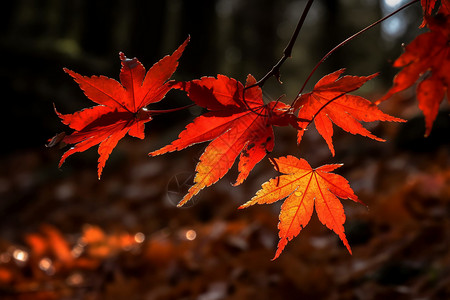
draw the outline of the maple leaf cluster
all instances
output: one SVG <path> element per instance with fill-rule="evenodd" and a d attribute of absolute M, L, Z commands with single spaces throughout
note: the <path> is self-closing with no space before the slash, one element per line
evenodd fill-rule
<path fill-rule="evenodd" d="M 431 13 L 436 3 L 436 0 L 422 0 L 422 4 L 424 13 L 424 21 L 421 26 L 427 26 L 430 31 L 417 36 L 412 42 L 405 47 L 405 51 L 400 57 L 395 60 L 393 66 L 399 68 L 404 68 L 395 76 L 393 86 L 377 103 L 383 102 L 388 99 L 393 95 L 406 89 L 412 86 L 420 79 L 422 79 L 417 86 L 416 96 L 419 103 L 419 108 L 423 111 L 425 118 L 425 137 L 431 133 L 432 127 L 438 113 L 440 104 L 447 93 L 447 100 L 450 102 L 450 0 L 442 0 L 441 6 L 437 15 L 432 16 Z"/>
<path fill-rule="evenodd" d="M 189 41 L 189 37 L 172 55 L 164 57 L 147 71 L 136 58 L 130 59 L 121 53 L 120 82 L 103 76 L 84 77 L 70 70 L 64 69 L 79 85 L 87 97 L 99 105 L 70 114 L 57 113 L 63 122 L 75 131 L 69 135 L 57 135 L 50 144 L 60 142 L 75 145 L 62 155 L 59 166 L 71 155 L 99 144 L 98 177 L 100 178 L 107 159 L 117 144 L 126 134 L 143 139 L 145 123 L 151 121 L 153 116 L 181 109 L 151 110 L 146 107 L 162 100 L 172 88 L 184 91 L 193 104 L 206 109 L 205 113 L 195 118 L 172 143 L 150 153 L 154 156 L 182 150 L 198 143 L 209 142 L 200 158 L 195 170 L 194 183 L 178 205 L 183 205 L 203 189 L 212 185 L 222 178 L 238 160 L 238 175 L 234 185 L 239 185 L 246 179 L 254 167 L 274 149 L 275 141 L 273 126 L 290 126 L 297 131 L 297 144 L 301 142 L 306 128 L 313 122 L 334 157 L 335 153 L 333 145 L 333 123 L 349 133 L 361 135 L 379 141 L 384 141 L 362 126 L 361 122 L 385 121 L 400 122 L 404 120 L 385 114 L 373 103 L 363 97 L 347 94 L 358 89 L 377 74 L 366 76 L 342 76 L 345 69 L 339 70 L 325 76 L 317 82 L 312 91 L 301 95 L 290 105 L 279 101 L 263 102 L 262 88 L 252 75 L 248 75 L 245 85 L 235 79 L 222 75 L 181 82 L 170 79 L 178 65 L 178 61 Z M 337 164 L 321 166 L 313 169 L 305 160 L 290 155 L 274 159 L 270 158 L 276 170 L 283 174 L 266 182 L 251 200 L 239 208 L 244 208 L 254 204 L 268 204 L 284 199 L 280 214 L 278 247 L 274 259 L 280 255 L 287 243 L 307 225 L 315 208 L 320 221 L 338 235 L 351 254 L 351 249 L 344 232 L 345 213 L 339 198 L 352 200 L 361 203 L 344 177 L 330 172 L 341 166 Z M 378 103 L 382 102 L 394 94 L 409 87 L 428 70 L 433 74 L 418 85 L 419 106 L 425 113 L 427 134 L 429 134 L 440 102 L 449 85 L 449 16 L 445 0 L 438 16 L 430 16 L 436 1 L 422 1 L 424 12 L 424 23 L 431 31 L 420 36 L 406 47 L 406 52 L 395 61 L 394 66 L 405 68 L 394 78 L 394 85 Z"/>

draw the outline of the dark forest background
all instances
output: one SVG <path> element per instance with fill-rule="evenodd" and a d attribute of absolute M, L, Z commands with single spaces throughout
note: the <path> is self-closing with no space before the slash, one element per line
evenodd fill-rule
<path fill-rule="evenodd" d="M 0 80 L 4 98 L 1 122 L 4 143 L 1 153 L 10 153 L 16 149 L 42 146 L 46 139 L 62 129 L 53 111 L 52 102 L 62 113 L 68 113 L 90 104 L 67 75 L 61 71 L 64 66 L 85 75 L 105 75 L 117 79 L 120 66 L 117 52 L 122 51 L 129 57 L 136 57 L 148 68 L 163 56 L 172 52 L 190 34 L 192 39 L 174 78 L 181 80 L 187 80 L 221 73 L 243 81 L 249 72 L 260 79 L 281 56 L 282 52 L 290 37 L 304 6 L 304 1 L 247 0 L 191 1 L 172 0 L 168 1 L 40 1 L 25 0 L 5 2 L 1 11 L 0 55 L 3 59 L 0 68 Z M 284 86 L 280 87 L 271 81 L 266 88 L 269 96 L 275 98 L 286 92 L 288 100 L 293 97 L 316 62 L 327 52 L 345 38 L 378 19 L 389 9 L 380 1 L 360 1 L 318 1 L 314 4 L 294 49 L 292 58 L 283 66 L 282 75 Z M 382 77 L 370 88 L 380 94 L 387 89 L 395 71 L 390 68 L 389 61 L 396 58 L 400 52 L 400 44 L 411 40 L 419 31 L 417 27 L 420 16 L 420 8 L 416 6 L 410 8 L 400 16 L 400 22 L 406 27 L 389 35 L 378 26 L 332 55 L 318 71 L 311 84 L 324 75 L 343 67 L 348 69 L 347 74 L 362 75 L 382 72 Z M 185 99 L 176 99 L 165 102 L 168 107 L 174 104 Z"/>

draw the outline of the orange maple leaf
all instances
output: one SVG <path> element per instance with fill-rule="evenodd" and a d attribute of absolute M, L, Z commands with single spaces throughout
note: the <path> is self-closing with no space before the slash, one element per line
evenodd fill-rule
<path fill-rule="evenodd" d="M 338 198 L 346 199 L 350 199 L 356 202 L 362 203 L 354 193 L 349 185 L 347 180 L 341 176 L 330 172 L 343 165 L 341 164 L 331 164 L 312 169 L 306 160 L 297 158 L 293 156 L 288 156 L 275 159 L 275 166 L 278 171 L 285 174 L 270 180 L 262 185 L 262 187 L 251 200 L 241 206 L 240 209 L 256 204 L 270 204 L 282 199 L 286 198 L 281 207 L 278 226 L 279 230 L 279 241 L 274 259 L 278 258 L 289 241 L 299 234 L 302 229 L 309 223 L 312 215 L 314 206 L 319 219 L 322 223 L 338 235 L 350 253 L 352 253 L 351 249 L 346 238 L 343 225 L 346 219 L 343 207 Z"/>
<path fill-rule="evenodd" d="M 261 88 L 256 86 L 245 91 L 243 85 L 234 79 L 219 74 L 217 78 L 207 77 L 183 83 L 178 87 L 186 91 L 191 100 L 210 111 L 198 117 L 179 134 L 179 138 L 161 149 L 151 152 L 152 156 L 160 155 L 168 152 L 177 151 L 198 143 L 212 140 L 201 156 L 196 168 L 196 175 L 194 179 L 194 184 L 177 206 L 182 206 L 201 190 L 215 183 L 226 174 L 240 154 L 238 169 L 239 173 L 235 185 L 242 183 L 256 164 L 264 158 L 266 154 L 272 151 L 274 146 L 274 133 L 271 125 L 284 126 L 291 125 L 297 128 L 297 118 L 289 112 L 290 106 L 278 101 L 273 101 L 267 104 L 263 102 Z M 257 82 L 250 74 L 247 79 L 247 87 Z"/>
<path fill-rule="evenodd" d="M 31 254 L 33 259 L 38 260 L 47 255 L 50 255 L 54 257 L 54 264 L 59 267 L 71 268 L 74 264 L 74 258 L 71 253 L 71 249 L 69 244 L 66 240 L 61 232 L 57 228 L 50 225 L 44 224 L 40 228 L 41 233 L 30 233 L 25 236 L 25 242 L 29 245 Z"/>
<path fill-rule="evenodd" d="M 378 75 L 376 74 L 368 76 L 346 76 L 340 77 L 346 69 L 341 69 L 325 76 L 317 82 L 312 92 L 301 95 L 294 105 L 295 110 L 300 109 L 298 115 L 299 120 L 298 127 L 305 128 L 310 123 L 304 120 L 313 119 L 318 132 L 325 140 L 333 156 L 335 153 L 332 141 L 333 129 L 332 122 L 344 130 L 353 134 L 359 134 L 380 141 L 385 141 L 371 133 L 361 125 L 360 121 L 368 122 L 379 121 L 389 121 L 404 122 L 404 120 L 390 116 L 384 113 L 374 104 L 362 97 L 353 95 L 349 95 L 346 93 L 356 90 L 369 80 Z M 298 143 L 300 143 L 304 134 L 304 130 L 298 130 Z"/>
<path fill-rule="evenodd" d="M 406 46 L 405 51 L 394 63 L 393 66 L 399 68 L 403 68 L 394 78 L 392 88 L 380 99 L 375 103 L 379 103 L 388 99 L 394 94 L 404 90 L 412 86 L 419 78 L 424 78 L 417 86 L 416 90 L 419 107 L 423 112 L 425 117 L 425 136 L 429 135 L 438 112 L 440 104 L 447 92 L 447 100 L 450 101 L 450 94 L 449 90 L 450 82 L 450 15 L 440 14 L 433 18 L 426 18 L 431 31 L 417 36 L 411 43 Z"/>
<path fill-rule="evenodd" d="M 190 38 L 187 38 L 184 42 L 172 55 L 164 57 L 146 72 L 144 67 L 136 58 L 130 59 L 120 52 L 122 67 L 120 73 L 120 83 L 113 79 L 103 76 L 85 77 L 65 68 L 64 71 L 73 77 L 88 98 L 99 105 L 70 114 L 61 114 L 55 110 L 62 122 L 75 130 L 72 134 L 63 137 L 62 142 L 66 144 L 74 144 L 76 145 L 64 153 L 59 164 L 60 168 L 67 157 L 77 152 L 82 152 L 99 143 L 98 177 L 100 177 L 105 164 L 110 154 L 119 141 L 127 134 L 141 139 L 145 138 L 144 124 L 152 119 L 152 115 L 168 111 L 152 111 L 145 108 L 149 104 L 159 102 L 174 85 L 174 81 L 168 81 L 178 66 L 178 60 L 181 56 Z"/>

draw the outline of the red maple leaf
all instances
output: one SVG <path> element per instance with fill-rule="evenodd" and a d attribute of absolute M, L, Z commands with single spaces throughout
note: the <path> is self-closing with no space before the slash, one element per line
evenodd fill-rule
<path fill-rule="evenodd" d="M 343 165 L 340 164 L 331 164 L 312 169 L 306 160 L 297 158 L 293 156 L 288 156 L 275 159 L 276 163 L 275 167 L 280 172 L 285 174 L 270 180 L 262 185 L 262 187 L 251 200 L 241 206 L 240 209 L 256 204 L 270 204 L 282 199 L 286 198 L 281 207 L 278 226 L 280 239 L 278 244 L 276 253 L 273 259 L 278 258 L 288 242 L 292 240 L 310 222 L 314 207 L 320 221 L 326 226 L 338 235 L 350 253 L 352 253 L 345 234 L 343 225 L 346 219 L 343 207 L 338 198 L 345 199 L 349 199 L 361 203 L 349 185 L 347 180 L 341 176 L 330 172 Z"/>
<path fill-rule="evenodd" d="M 181 132 L 178 139 L 168 145 L 149 154 L 153 156 L 160 155 L 168 152 L 177 151 L 198 143 L 212 140 L 201 156 L 196 168 L 197 173 L 194 179 L 194 184 L 178 205 L 182 205 L 188 201 L 202 189 L 215 183 L 226 174 L 240 153 L 238 168 L 239 173 L 235 185 L 242 183 L 256 164 L 264 158 L 274 148 L 274 133 L 271 125 L 285 126 L 290 124 L 296 127 L 297 118 L 289 112 L 290 106 L 278 101 L 273 101 L 264 105 L 261 88 L 256 86 L 245 90 L 245 100 L 243 96 L 244 87 L 240 82 L 222 75 L 215 77 L 204 77 L 200 79 L 184 83 L 180 86 L 196 104 L 210 111 L 198 117 Z M 247 86 L 253 85 L 256 81 L 250 74 L 247 78 Z"/>
<path fill-rule="evenodd" d="M 428 24 L 428 20 L 432 15 L 433 10 L 434 10 L 437 3 L 437 0 L 421 0 L 421 4 L 423 11 L 423 19 L 422 23 L 419 28 L 421 28 Z M 441 5 L 439 11 L 440 13 L 448 15 L 450 14 L 450 1 L 448 0 L 441 0 Z"/>
<path fill-rule="evenodd" d="M 130 59 L 120 52 L 121 66 L 120 83 L 113 79 L 103 76 L 85 77 L 65 68 L 64 71 L 73 77 L 88 98 L 99 105 L 70 114 L 62 114 L 56 112 L 64 124 L 75 130 L 72 134 L 65 136 L 61 141 L 66 144 L 74 144 L 76 145 L 63 154 L 59 164 L 60 167 L 67 157 L 75 153 L 84 151 L 95 145 L 99 144 L 98 177 L 100 177 L 105 164 L 110 154 L 119 141 L 127 134 L 141 139 L 145 138 L 144 124 L 152 119 L 152 115 L 170 111 L 152 111 L 145 108 L 149 104 L 159 102 L 174 85 L 174 81 L 168 81 L 178 66 L 178 60 L 181 56 L 189 40 L 188 37 L 184 42 L 172 55 L 164 57 L 146 72 L 144 67 L 136 58 Z"/>
<path fill-rule="evenodd" d="M 357 89 L 363 85 L 363 84 L 377 75 L 377 73 L 366 77 L 350 76 L 339 77 L 346 69 L 341 69 L 325 76 L 317 82 L 312 92 L 301 95 L 294 105 L 295 110 L 299 109 L 298 117 L 300 120 L 298 124 L 300 128 L 306 128 L 310 122 L 304 120 L 313 120 L 316 127 L 321 136 L 325 139 L 331 152 L 334 156 L 335 153 L 332 141 L 333 129 L 332 122 L 344 130 L 353 134 L 359 134 L 380 141 L 385 141 L 375 136 L 362 126 L 360 121 L 368 122 L 377 121 L 390 121 L 403 122 L 404 120 L 396 118 L 386 114 L 379 110 L 377 106 L 363 97 L 346 94 Z M 298 143 L 300 143 L 304 134 L 304 130 L 298 130 Z"/>
<path fill-rule="evenodd" d="M 426 21 L 426 17 L 430 16 L 436 4 L 437 0 L 420 0 L 423 11 L 423 16 L 424 16 L 421 26 L 420 24 L 420 28 L 424 27 L 427 23 Z"/>
<path fill-rule="evenodd" d="M 412 86 L 419 78 L 424 78 L 417 86 L 416 93 L 419 104 L 419 108 L 423 111 L 425 118 L 425 136 L 429 135 L 438 112 L 440 104 L 447 92 L 447 100 L 450 101 L 450 91 L 449 93 L 450 80 L 450 15 L 440 14 L 433 18 L 426 18 L 431 31 L 418 36 L 409 44 L 405 48 L 405 52 L 394 62 L 393 66 L 399 68 L 403 68 L 394 78 L 392 87 L 377 103 L 387 100 L 394 94 L 404 90 Z"/>

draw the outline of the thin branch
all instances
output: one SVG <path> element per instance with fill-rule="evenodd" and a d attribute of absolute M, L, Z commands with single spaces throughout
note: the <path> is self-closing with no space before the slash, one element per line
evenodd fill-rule
<path fill-rule="evenodd" d="M 275 76 L 280 82 L 280 68 L 285 61 L 291 56 L 293 47 L 295 43 L 301 28 L 302 28 L 304 22 L 311 6 L 314 0 L 308 0 L 308 1 L 305 7 L 297 25 L 295 31 L 294 31 L 290 40 L 283 52 L 283 56 L 281 58 L 264 77 L 257 82 L 245 88 L 245 89 L 249 89 L 258 86 L 262 87 L 267 80 L 272 76 Z"/>
<path fill-rule="evenodd" d="M 368 26 L 346 39 L 336 46 L 325 55 L 316 65 L 310 73 L 300 90 L 296 97 L 291 106 L 294 106 L 295 102 L 298 100 L 306 85 L 308 83 L 312 76 L 318 68 L 330 55 L 343 46 L 358 36 L 387 19 L 396 14 L 400 11 L 413 4 L 419 1 L 420 0 L 414 0 L 410 2 L 409 2 L 393 12 L 382 18 Z"/>

